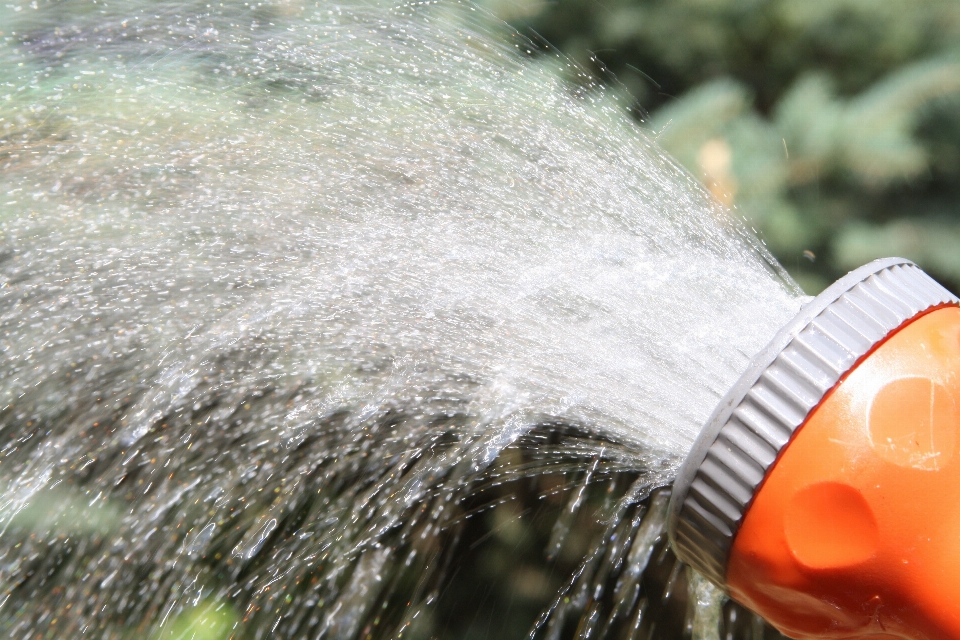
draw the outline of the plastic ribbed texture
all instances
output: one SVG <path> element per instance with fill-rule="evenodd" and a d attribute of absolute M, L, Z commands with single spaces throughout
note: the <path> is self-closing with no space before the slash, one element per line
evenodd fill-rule
<path fill-rule="evenodd" d="M 849 370 L 889 334 L 920 313 L 945 304 L 956 304 L 960 301 L 911 262 L 901 259 L 887 259 L 874 262 L 851 272 L 807 304 L 756 358 L 746 372 L 717 407 L 680 470 L 674 485 L 669 526 L 670 536 L 677 555 L 718 585 L 724 587 L 727 559 L 735 536 L 754 494 L 782 450 L 810 413 Z"/>

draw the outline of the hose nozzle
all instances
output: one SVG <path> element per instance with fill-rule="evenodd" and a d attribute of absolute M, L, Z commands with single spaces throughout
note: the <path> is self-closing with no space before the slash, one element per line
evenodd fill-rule
<path fill-rule="evenodd" d="M 715 410 L 676 477 L 670 509 L 669 532 L 676 554 L 791 638 L 960 640 L 960 306 L 960 301 L 909 261 L 889 258 L 871 263 L 848 274 L 806 305 L 757 357 Z"/>

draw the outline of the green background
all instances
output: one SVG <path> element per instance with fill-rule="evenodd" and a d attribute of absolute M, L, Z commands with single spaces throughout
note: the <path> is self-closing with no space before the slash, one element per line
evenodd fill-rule
<path fill-rule="evenodd" d="M 663 147 L 727 204 L 735 208 L 809 294 L 816 294 L 838 276 L 872 259 L 894 255 L 912 259 L 955 291 L 960 287 L 960 73 L 960 3 L 955 0 L 597 0 L 486 0 L 487 7 L 546 48 L 558 49 L 630 97 L 640 125 L 649 129 Z"/>

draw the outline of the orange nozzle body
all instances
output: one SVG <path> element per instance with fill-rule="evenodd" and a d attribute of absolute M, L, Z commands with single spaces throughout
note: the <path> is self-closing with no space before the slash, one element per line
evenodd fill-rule
<path fill-rule="evenodd" d="M 669 534 L 677 555 L 789 637 L 800 639 L 894 640 L 960 640 L 960 340 L 960 300 L 908 261 L 888 258 L 854 270 L 807 304 L 761 353 L 717 407 L 679 471 L 670 501 Z"/>
<path fill-rule="evenodd" d="M 957 451 L 960 422 L 960 309 L 948 306 L 923 315 L 892 335 L 848 374 L 812 413 L 781 456 L 755 496 L 732 547 L 727 572 L 727 590 L 737 600 L 757 612 L 791 638 L 859 638 L 960 639 L 960 456 Z"/>

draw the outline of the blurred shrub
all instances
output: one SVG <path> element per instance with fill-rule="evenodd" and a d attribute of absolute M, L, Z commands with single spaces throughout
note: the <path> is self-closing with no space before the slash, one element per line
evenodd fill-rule
<path fill-rule="evenodd" d="M 591 1 L 491 0 L 491 6 L 547 47 L 549 42 L 631 95 L 641 119 L 663 146 L 702 181 L 720 200 L 737 208 L 780 260 L 812 294 L 846 271 L 872 258 L 896 254 L 915 260 L 956 290 L 960 281 L 960 114 L 960 4 L 954 0 L 832 0 L 629 0 Z"/>
<path fill-rule="evenodd" d="M 229 603 L 212 600 L 207 600 L 198 603 L 170 621 L 150 636 L 150 640 L 225 640 L 235 636 L 233 632 L 237 626 L 238 616 Z"/>

